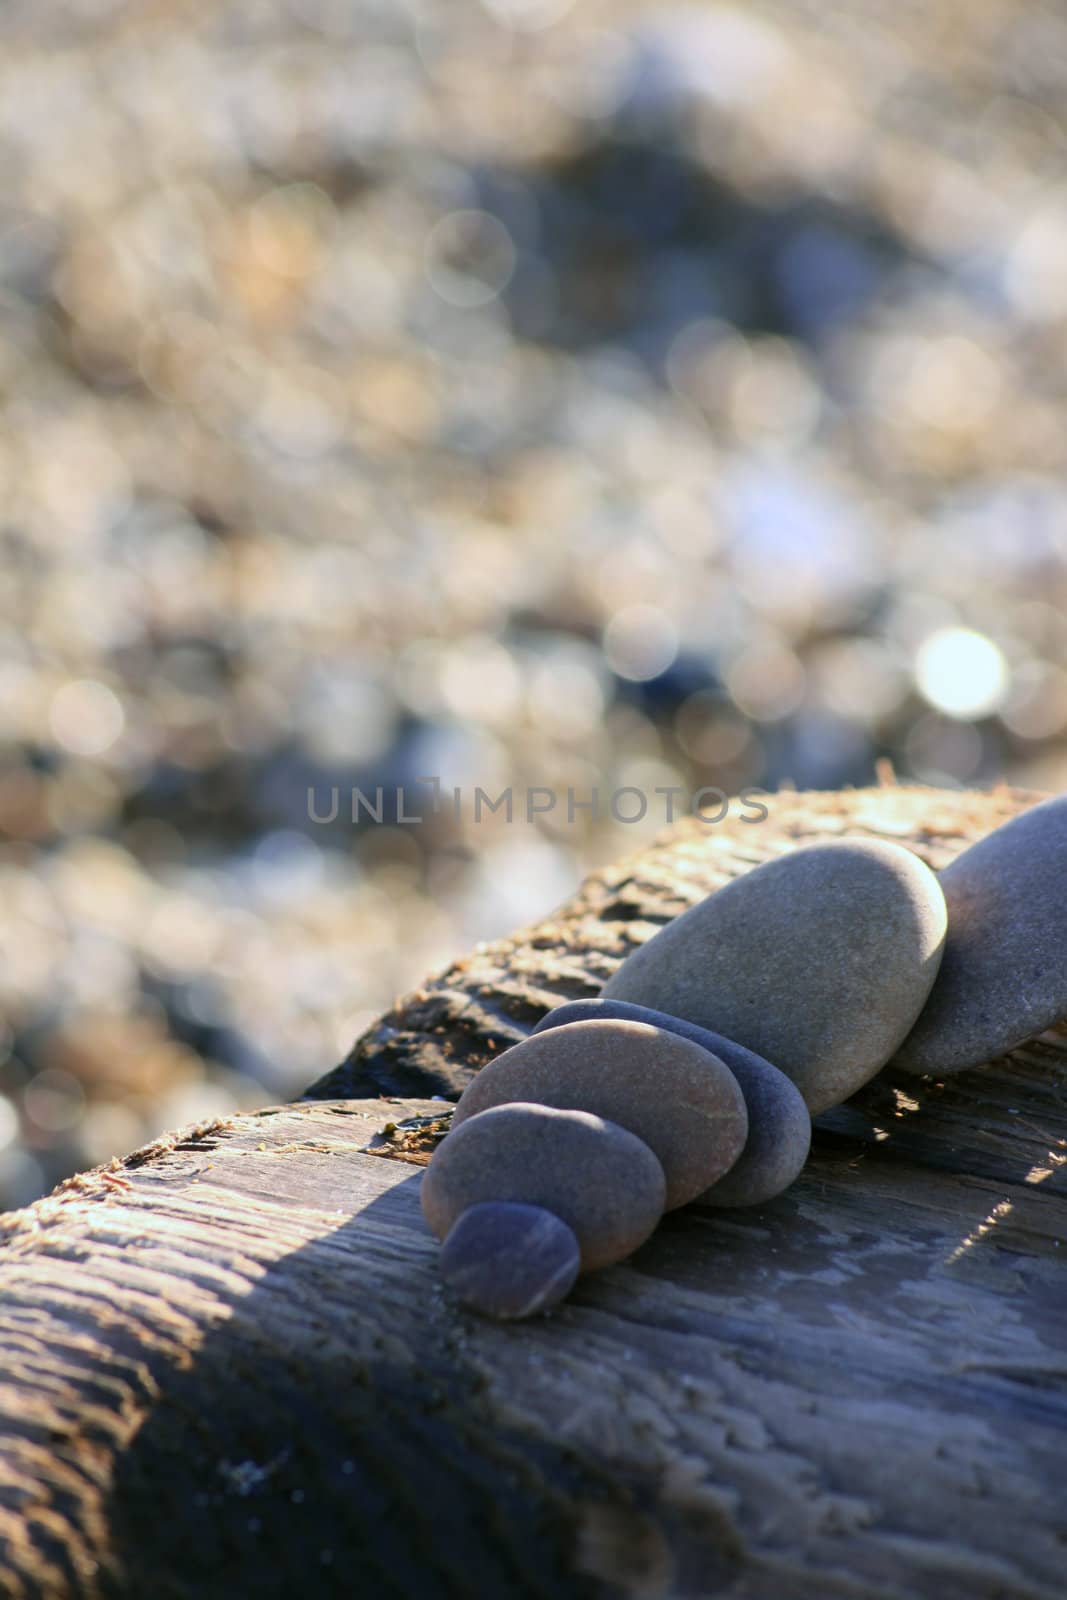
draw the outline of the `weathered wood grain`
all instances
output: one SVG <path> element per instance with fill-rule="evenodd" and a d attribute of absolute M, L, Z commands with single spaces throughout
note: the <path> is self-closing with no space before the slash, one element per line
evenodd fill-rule
<path fill-rule="evenodd" d="M 759 1209 L 721 1214 L 695 1206 L 673 1214 L 629 1262 L 585 1280 L 551 1319 L 500 1328 L 459 1311 L 441 1291 L 418 1205 L 418 1168 L 370 1152 L 408 1153 L 420 1139 L 379 1133 L 386 1123 L 438 1117 L 470 1072 L 562 998 L 593 993 L 634 942 L 700 895 L 772 853 L 844 829 L 902 839 L 936 865 L 1037 795 L 960 795 L 890 788 L 844 795 L 775 795 L 766 824 L 684 825 L 650 850 L 595 878 L 544 925 L 480 949 L 400 1004 L 306 1102 L 195 1129 L 61 1187 L 52 1197 L 5 1219 L 0 1265 L 0 1591 L 6 1596 L 656 1596 L 775 1600 L 928 1596 L 1061 1600 L 1067 1586 L 1067 1503 L 1060 1469 L 1067 1445 L 1067 1031 L 1055 1031 L 1003 1061 L 943 1083 L 887 1075 L 819 1123 L 810 1165 L 788 1194 Z M 423 1096 L 394 1103 L 367 1098 L 385 1087 Z"/>

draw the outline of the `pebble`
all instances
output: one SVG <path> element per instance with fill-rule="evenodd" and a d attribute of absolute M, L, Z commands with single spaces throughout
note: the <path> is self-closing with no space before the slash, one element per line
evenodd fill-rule
<path fill-rule="evenodd" d="M 546 1015 L 534 1028 L 533 1034 L 574 1022 L 607 1018 L 639 1022 L 672 1032 L 701 1046 L 724 1062 L 740 1086 L 748 1112 L 748 1136 L 741 1155 L 724 1176 L 697 1198 L 701 1203 L 725 1207 L 763 1204 L 787 1189 L 802 1170 L 810 1149 L 811 1120 L 801 1092 L 782 1072 L 754 1052 L 721 1035 L 671 1015 L 623 1001 L 593 998 L 565 1003 Z"/>
<path fill-rule="evenodd" d="M 490 1201 L 473 1205 L 463 1212 L 445 1237 L 440 1256 L 440 1269 L 443 1280 L 462 1302 L 485 1315 L 501 1319 L 518 1319 L 548 1310 L 568 1294 L 580 1270 L 580 1247 L 572 1229 L 556 1215 L 540 1206 L 512 1202 Z"/>
<path fill-rule="evenodd" d="M 673 1014 L 728 1037 L 769 1060 L 796 1083 L 813 1115 L 853 1095 L 887 1062 L 910 1031 L 929 994 L 941 960 L 946 928 L 945 900 L 936 877 L 918 857 L 900 845 L 875 840 L 842 839 L 793 851 L 741 875 L 672 921 L 631 954 L 604 987 L 605 998 L 631 1001 Z"/>
<path fill-rule="evenodd" d="M 1067 965 L 1062 958 L 1067 938 L 1067 796 L 1059 796 L 1023 812 L 964 851 L 938 875 L 948 908 L 948 934 L 943 962 L 927 1004 L 892 1063 L 910 1072 L 938 1075 L 957 1072 L 984 1063 L 1031 1039 L 1067 1015 Z"/>
<path fill-rule="evenodd" d="M 453 1117 L 452 1129 L 491 1106 L 518 1100 L 591 1112 L 620 1125 L 642 1140 L 658 1157 L 666 1178 L 666 1210 L 688 1203 L 727 1173 L 740 1156 L 748 1135 L 748 1115 L 742 1088 L 722 1060 L 698 1043 L 643 1020 L 600 1019 L 574 1021 L 527 1038 L 485 1065 L 462 1094 Z"/>
<path fill-rule="evenodd" d="M 420 1196 L 424 1215 L 433 1234 L 443 1240 L 464 1211 L 484 1201 L 512 1201 L 546 1208 L 571 1227 L 579 1243 L 582 1272 L 604 1267 L 627 1256 L 650 1236 L 665 1208 L 666 1184 L 662 1167 L 652 1150 L 632 1132 L 589 1112 L 518 1102 L 491 1107 L 453 1128 L 437 1148 L 423 1176 Z"/>

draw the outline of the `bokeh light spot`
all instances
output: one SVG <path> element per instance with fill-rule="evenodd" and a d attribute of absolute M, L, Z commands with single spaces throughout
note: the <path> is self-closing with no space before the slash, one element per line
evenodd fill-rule
<path fill-rule="evenodd" d="M 471 309 L 486 305 L 497 297 L 508 284 L 516 266 L 516 250 L 510 232 L 499 219 L 481 210 L 467 209 L 448 213 L 430 232 L 426 245 L 426 273 L 431 285 L 441 299 L 458 308 Z"/>
<path fill-rule="evenodd" d="M 112 748 L 125 728 L 125 715 L 122 704 L 114 692 L 105 684 L 89 679 L 68 680 L 53 696 L 49 711 L 49 725 L 56 740 L 71 754 L 83 756 L 97 756 Z"/>
<path fill-rule="evenodd" d="M 745 648 L 732 663 L 727 674 L 727 682 L 731 695 L 740 711 L 758 721 L 777 721 L 795 711 L 803 696 L 805 684 L 804 668 L 795 652 L 783 642 L 769 641 L 765 644 L 753 644 Z"/>
<path fill-rule="evenodd" d="M 27 1085 L 23 1093 L 23 1104 L 27 1116 L 38 1129 L 49 1134 L 61 1133 L 73 1127 L 83 1115 L 85 1098 L 81 1085 L 71 1074 L 57 1068 L 43 1071 Z"/>
<path fill-rule="evenodd" d="M 5 1150 L 11 1146 L 19 1134 L 19 1120 L 17 1111 L 11 1101 L 5 1096 L 0 1095 L 0 1150 Z"/>
<path fill-rule="evenodd" d="M 658 677 L 674 662 L 678 649 L 678 634 L 669 617 L 657 607 L 639 604 L 622 608 L 612 616 L 604 631 L 604 652 L 610 666 L 617 675 L 632 681 L 646 681 Z"/>
<path fill-rule="evenodd" d="M 980 718 L 993 712 L 1003 699 L 1008 687 L 1008 667 L 1001 649 L 987 636 L 967 628 L 938 629 L 922 643 L 916 656 L 915 675 L 918 688 L 929 704 L 950 716 L 965 720 Z"/>

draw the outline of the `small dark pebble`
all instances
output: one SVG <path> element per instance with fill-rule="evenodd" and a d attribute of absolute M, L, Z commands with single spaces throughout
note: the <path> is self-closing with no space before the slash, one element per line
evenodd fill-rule
<path fill-rule="evenodd" d="M 580 1249 L 574 1232 L 561 1219 L 543 1207 L 521 1203 L 489 1201 L 473 1205 L 462 1213 L 447 1235 L 440 1253 L 440 1272 L 445 1283 L 466 1305 L 485 1315 L 500 1319 L 518 1319 L 546 1311 L 565 1297 L 575 1282 L 580 1266 Z"/>

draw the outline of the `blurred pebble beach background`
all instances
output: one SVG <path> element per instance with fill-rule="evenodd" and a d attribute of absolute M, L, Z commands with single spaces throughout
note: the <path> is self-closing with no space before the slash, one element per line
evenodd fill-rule
<path fill-rule="evenodd" d="M 656 806 L 637 824 L 559 807 L 532 821 L 441 809 L 418 825 L 349 815 L 351 789 L 413 792 L 427 773 L 465 791 L 547 786 L 574 791 L 869 783 L 883 755 L 901 776 L 942 784 L 1067 783 L 1067 14 L 1049 1 L 664 6 L 628 0 L 258 0 L 13 3 L 5 7 L 0 102 L 0 542 L 0 1206 L 25 1204 L 67 1174 L 195 1118 L 290 1098 L 333 1063 L 395 994 L 472 943 L 550 910 L 590 866 L 635 847 L 666 820 Z"/>

